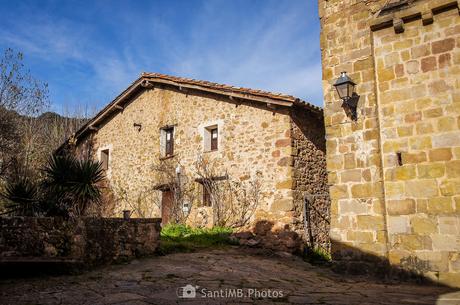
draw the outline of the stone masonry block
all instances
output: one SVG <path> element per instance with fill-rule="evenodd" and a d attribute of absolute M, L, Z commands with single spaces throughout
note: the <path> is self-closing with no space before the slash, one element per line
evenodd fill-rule
<path fill-rule="evenodd" d="M 409 153 L 403 152 L 401 156 L 402 158 L 402 163 L 405 164 L 409 163 L 410 164 L 414 163 L 418 163 L 422 162 L 427 161 L 426 153 L 422 151 L 422 152 L 413 153 Z"/>
<path fill-rule="evenodd" d="M 400 250 L 401 249 L 405 249 L 410 251 L 421 250 L 433 250 L 432 241 L 430 237 L 425 235 L 411 234 L 402 234 L 397 237 Z"/>
<path fill-rule="evenodd" d="M 455 46 L 455 40 L 452 38 L 448 38 L 443 40 L 437 41 L 432 43 L 432 53 L 435 54 L 443 53 L 449 51 L 451 51 Z"/>
<path fill-rule="evenodd" d="M 342 184 L 343 183 L 350 182 L 360 182 L 362 178 L 362 173 L 361 169 L 356 169 L 352 170 L 348 170 L 342 171 L 340 175 Z"/>
<path fill-rule="evenodd" d="M 426 44 L 422 45 L 416 46 L 411 49 L 411 57 L 414 59 L 427 56 L 431 54 L 431 48 L 429 44 Z"/>
<path fill-rule="evenodd" d="M 449 131 L 457 129 L 455 124 L 456 120 L 454 117 L 450 117 L 446 116 L 445 117 L 439 118 L 437 126 L 438 127 L 438 131 L 442 132 L 443 131 Z"/>
<path fill-rule="evenodd" d="M 375 238 L 374 239 L 374 234 L 373 232 L 365 231 L 348 231 L 347 234 L 347 238 L 349 241 L 353 241 L 363 243 L 370 243 L 374 242 Z"/>
<path fill-rule="evenodd" d="M 340 215 L 344 215 L 348 214 L 352 215 L 367 214 L 369 209 L 367 203 L 354 199 L 350 199 L 348 200 L 339 200 L 339 211 Z"/>
<path fill-rule="evenodd" d="M 418 137 L 410 138 L 409 141 L 410 148 L 416 150 L 428 149 L 432 147 L 432 144 L 431 137 L 425 136 L 421 136 L 423 137 Z"/>
<path fill-rule="evenodd" d="M 409 233 L 410 231 L 409 222 L 407 217 L 405 216 L 389 216 L 387 220 L 388 224 L 388 232 L 391 234 Z"/>
<path fill-rule="evenodd" d="M 425 234 L 438 233 L 438 230 L 437 223 L 436 219 L 420 216 L 413 216 L 410 221 L 411 223 L 412 233 L 419 234 Z"/>
<path fill-rule="evenodd" d="M 444 176 L 445 172 L 445 164 L 441 162 L 436 162 L 438 163 L 419 164 L 417 165 L 418 177 L 419 178 L 438 178 Z"/>
<path fill-rule="evenodd" d="M 446 169 L 447 177 L 450 178 L 460 178 L 460 160 L 453 160 L 455 161 L 450 161 L 446 163 Z"/>
<path fill-rule="evenodd" d="M 380 196 L 382 191 L 380 183 L 361 183 L 363 184 L 358 184 L 352 185 L 351 190 L 352 196 L 355 198 L 359 198 L 376 197 Z"/>
<path fill-rule="evenodd" d="M 459 132 L 456 132 L 452 133 L 446 133 L 432 136 L 433 142 L 433 147 L 436 148 L 447 147 L 451 147 L 460 146 L 460 134 Z"/>
<path fill-rule="evenodd" d="M 416 174 L 416 167 L 413 165 L 407 165 L 403 166 L 395 168 L 394 178 L 397 180 L 409 180 L 415 178 Z"/>
<path fill-rule="evenodd" d="M 432 234 L 433 250 L 448 251 L 460 251 L 460 240 L 457 235 L 443 234 Z"/>
<path fill-rule="evenodd" d="M 430 214 L 437 214 L 435 215 L 444 214 L 450 214 L 454 212 L 454 208 L 453 204 L 452 199 L 451 197 L 431 197 L 433 198 L 429 198 L 427 206 L 427 212 Z"/>
<path fill-rule="evenodd" d="M 357 228 L 361 230 L 383 230 L 384 228 L 384 220 L 383 216 L 360 215 L 359 215 L 357 217 Z"/>
<path fill-rule="evenodd" d="M 285 199 L 278 200 L 274 202 L 273 203 L 271 207 L 271 211 L 276 212 L 285 212 L 293 210 L 294 207 L 293 200 L 292 198 L 283 198 Z"/>
<path fill-rule="evenodd" d="M 457 216 L 440 216 L 438 217 L 439 229 L 439 233 L 442 234 L 449 234 L 453 235 L 460 236 L 460 215 L 455 215 Z M 459 264 L 460 262 L 460 255 L 459 257 Z"/>
<path fill-rule="evenodd" d="M 403 215 L 414 214 L 416 211 L 416 205 L 415 200 L 411 199 L 406 199 L 404 200 L 389 200 L 387 204 L 387 210 L 389 215 Z"/>
<path fill-rule="evenodd" d="M 350 196 L 347 185 L 334 185 L 330 187 L 330 193 L 331 199 L 336 199 L 349 198 Z"/>
<path fill-rule="evenodd" d="M 448 161 L 452 159 L 452 149 L 450 148 L 441 148 L 437 149 L 434 149 L 429 151 L 429 160 L 433 162 L 438 161 Z"/>
<path fill-rule="evenodd" d="M 395 198 L 393 199 L 401 198 L 405 192 L 405 186 L 403 182 L 386 182 L 385 185 L 386 195 L 388 199 Z"/>
<path fill-rule="evenodd" d="M 433 179 L 427 180 L 429 179 L 425 180 L 405 181 L 405 192 L 407 196 L 418 198 L 423 198 L 437 196 L 439 192 L 438 187 L 436 180 L 431 180 Z"/>

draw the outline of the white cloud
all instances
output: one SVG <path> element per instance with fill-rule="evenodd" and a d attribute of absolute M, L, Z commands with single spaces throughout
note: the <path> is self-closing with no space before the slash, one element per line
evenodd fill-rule
<path fill-rule="evenodd" d="M 134 80 L 143 71 L 159 72 L 247 87 L 290 94 L 297 96 L 318 105 L 322 105 L 321 70 L 318 33 L 306 31 L 309 18 L 316 18 L 316 11 L 300 10 L 290 2 L 271 2 L 259 7 L 256 14 L 252 13 L 253 19 L 244 19 L 245 12 L 225 11 L 232 3 L 224 1 L 205 1 L 187 23 L 179 24 L 168 19 L 175 11 L 158 13 L 157 6 L 146 7 L 145 12 L 119 10 L 110 13 L 111 26 L 118 26 L 112 29 L 113 40 L 104 40 L 96 25 L 44 15 L 31 18 L 8 28 L 0 27 L 0 43 L 13 46 L 32 56 L 61 67 L 59 72 L 67 74 L 56 87 L 66 82 L 75 80 L 75 85 L 65 92 L 60 91 L 54 104 L 61 104 L 68 100 L 85 104 L 95 103 L 100 107 L 107 103 Z"/>
<path fill-rule="evenodd" d="M 219 20 L 220 16 L 217 12 L 220 8 L 209 4 L 190 31 L 194 39 L 191 45 L 184 46 L 185 52 L 172 57 L 169 67 L 172 72 L 178 75 L 182 75 L 235 85 L 292 94 L 308 100 L 318 105 L 322 104 L 321 81 L 321 64 L 318 59 L 319 55 L 319 46 L 308 42 L 308 37 L 303 41 L 298 41 L 298 33 L 305 30 L 298 27 L 304 26 L 306 22 L 298 22 L 307 16 L 302 12 L 296 11 L 288 7 L 281 11 L 277 11 L 278 7 L 268 8 L 262 12 L 254 27 L 246 29 L 240 28 L 236 31 L 223 31 L 217 41 L 205 27 L 214 27 L 214 31 L 219 31 L 221 27 Z M 168 38 L 174 40 L 176 44 L 181 44 L 180 40 L 173 37 Z"/>

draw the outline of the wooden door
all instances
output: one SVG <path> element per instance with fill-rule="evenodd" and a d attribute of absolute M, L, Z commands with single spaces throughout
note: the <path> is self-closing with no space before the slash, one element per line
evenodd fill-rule
<path fill-rule="evenodd" d="M 173 206 L 173 195 L 171 191 L 169 190 L 164 190 L 166 191 L 162 191 L 161 211 L 162 223 L 163 225 L 167 224 L 170 220 Z"/>

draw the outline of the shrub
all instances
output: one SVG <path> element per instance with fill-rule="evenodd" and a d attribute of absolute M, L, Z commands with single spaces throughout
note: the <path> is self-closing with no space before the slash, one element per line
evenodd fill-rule
<path fill-rule="evenodd" d="M 40 213 L 40 207 L 39 190 L 36 184 L 26 177 L 18 177 L 9 179 L 1 196 L 6 200 L 6 209 L 9 214 L 19 215 L 24 216 L 35 216 Z"/>
<path fill-rule="evenodd" d="M 85 214 L 90 206 L 101 202 L 102 196 L 100 185 L 104 178 L 104 172 L 100 163 L 89 159 L 78 160 L 71 155 L 57 156 L 52 155 L 49 159 L 43 171 L 45 175 L 43 186 L 45 193 L 45 200 L 48 214 L 65 214 L 75 216 L 81 216 Z"/>

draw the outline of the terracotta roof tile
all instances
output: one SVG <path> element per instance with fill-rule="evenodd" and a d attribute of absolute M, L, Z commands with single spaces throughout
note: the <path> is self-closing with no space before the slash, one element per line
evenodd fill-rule
<path fill-rule="evenodd" d="M 207 81 L 193 79 L 181 77 L 172 76 L 158 73 L 153 73 L 143 72 L 140 77 L 155 78 L 173 81 L 179 83 L 194 85 L 221 90 L 227 92 L 231 92 L 256 95 L 270 98 L 281 99 L 289 101 L 294 101 L 299 99 L 291 95 L 270 92 L 257 89 L 252 89 L 243 87 L 239 87 Z"/>

